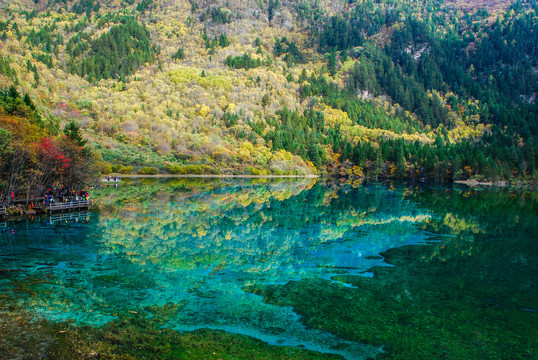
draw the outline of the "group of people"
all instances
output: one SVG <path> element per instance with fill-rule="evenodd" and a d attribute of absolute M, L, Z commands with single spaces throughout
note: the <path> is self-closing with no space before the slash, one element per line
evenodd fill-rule
<path fill-rule="evenodd" d="M 87 191 L 83 190 L 78 191 L 66 189 L 48 189 L 44 196 L 44 201 L 46 205 L 53 203 L 65 203 L 73 201 L 83 201 L 89 199 L 89 194 Z"/>

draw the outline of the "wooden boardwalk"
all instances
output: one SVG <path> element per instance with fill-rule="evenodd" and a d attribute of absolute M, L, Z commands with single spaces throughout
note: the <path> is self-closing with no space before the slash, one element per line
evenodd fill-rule
<path fill-rule="evenodd" d="M 77 200 L 79 201 L 75 201 L 54 203 L 47 204 L 46 207 L 47 211 L 51 212 L 58 211 L 65 211 L 63 210 L 69 211 L 79 209 L 87 209 L 89 208 L 91 204 L 91 200 Z"/>

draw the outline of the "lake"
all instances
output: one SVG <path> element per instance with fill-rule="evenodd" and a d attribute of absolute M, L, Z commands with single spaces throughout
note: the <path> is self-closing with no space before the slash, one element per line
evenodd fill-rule
<path fill-rule="evenodd" d="M 534 191 L 420 187 L 415 185 L 326 183 L 318 179 L 174 179 L 132 179 L 91 191 L 98 210 L 0 223 L 0 312 L 1 350 L 8 358 L 35 351 L 37 355 L 84 357 L 91 353 L 138 358 L 350 359 L 385 358 L 406 359 L 526 359 L 538 357 L 538 193 Z"/>

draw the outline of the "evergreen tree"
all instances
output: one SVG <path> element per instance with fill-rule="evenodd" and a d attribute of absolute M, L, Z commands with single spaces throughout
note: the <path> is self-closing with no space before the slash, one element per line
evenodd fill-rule
<path fill-rule="evenodd" d="M 77 144 L 82 147 L 87 143 L 87 140 L 83 138 L 81 131 L 79 127 L 75 122 L 71 121 L 65 126 L 63 131 L 66 136 L 72 140 Z"/>

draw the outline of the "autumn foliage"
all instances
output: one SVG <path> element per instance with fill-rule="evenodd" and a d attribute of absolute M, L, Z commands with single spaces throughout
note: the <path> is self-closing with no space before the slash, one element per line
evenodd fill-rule
<path fill-rule="evenodd" d="M 18 92 L 13 88 L 3 94 L 0 110 L 0 201 L 11 201 L 11 192 L 18 197 L 24 196 L 30 200 L 40 195 L 45 188 L 54 187 L 62 187 L 79 188 L 93 176 L 93 170 L 90 152 L 66 134 L 55 132 L 46 127 L 47 122 L 43 120 L 33 109 L 24 116 L 20 116 L 6 113 L 5 102 L 17 103 Z M 19 109 L 13 113 L 24 114 L 24 109 Z"/>
<path fill-rule="evenodd" d="M 342 177 L 358 168 L 365 177 L 443 181 L 462 180 L 479 176 L 493 180 L 538 177 L 536 147 L 538 130 L 537 83 L 538 4 L 534 1 L 381 1 L 176 0 L 164 2 L 149 0 L 110 1 L 94 0 L 30 1 L 14 0 L 0 10 L 0 88 L 14 84 L 27 95 L 13 97 L 3 105 L 5 114 L 26 119 L 48 131 L 32 142 L 47 136 L 72 163 L 58 175 L 78 178 L 76 152 L 58 136 L 60 125 L 78 124 L 100 160 L 101 171 L 133 172 L 155 166 L 160 172 L 202 174 L 334 174 Z M 32 98 L 47 118 L 36 118 Z M 73 140 L 73 132 L 69 129 L 64 133 Z M 87 147 L 77 139 L 76 146 Z"/>

